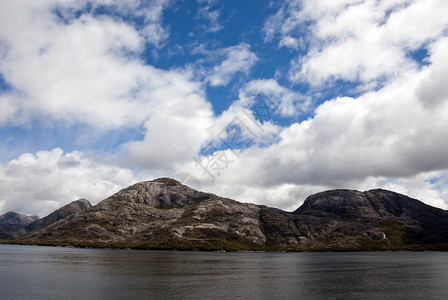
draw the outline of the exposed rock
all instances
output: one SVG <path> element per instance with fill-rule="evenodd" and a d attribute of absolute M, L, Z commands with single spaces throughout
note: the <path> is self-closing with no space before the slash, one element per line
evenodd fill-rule
<path fill-rule="evenodd" d="M 96 244 L 113 245 L 141 246 L 164 243 L 174 239 L 185 241 L 194 244 L 221 241 L 231 241 L 240 244 L 263 244 L 266 238 L 261 231 L 259 224 L 259 207 L 252 204 L 245 204 L 211 194 L 194 190 L 171 179 L 158 179 L 153 181 L 141 182 L 124 189 L 101 202 L 87 211 L 70 216 L 31 235 L 28 239 L 35 241 L 44 241 L 48 243 L 60 243 L 67 240 L 82 245 Z"/>
<path fill-rule="evenodd" d="M 243 203 L 211 194 L 194 190 L 172 179 L 162 178 L 151 181 L 141 182 L 122 190 L 89 209 L 87 204 L 81 209 L 59 220 L 54 213 L 31 226 L 36 230 L 31 235 L 15 241 L 21 243 L 105 247 L 123 247 L 151 249 L 228 250 L 395 250 L 418 249 L 448 249 L 448 212 L 425 204 L 409 197 L 385 190 L 374 190 L 363 192 L 348 190 L 336 190 L 324 192 L 309 196 L 301 207 L 292 213 L 272 208 Z"/>

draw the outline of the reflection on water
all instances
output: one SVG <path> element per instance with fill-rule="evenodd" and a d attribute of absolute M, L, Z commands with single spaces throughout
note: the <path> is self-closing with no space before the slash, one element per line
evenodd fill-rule
<path fill-rule="evenodd" d="M 142 251 L 99 249 L 83 249 L 0 245 L 0 299 L 34 299 L 38 298 L 55 299 L 133 299 L 137 298 L 156 299 L 448 299 L 448 253 L 436 252 L 350 253 L 221 253 Z"/>

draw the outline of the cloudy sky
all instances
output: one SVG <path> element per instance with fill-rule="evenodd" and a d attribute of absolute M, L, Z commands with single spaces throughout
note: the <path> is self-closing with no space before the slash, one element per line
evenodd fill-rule
<path fill-rule="evenodd" d="M 443 209 L 448 209 L 448 5 L 447 0 L 227 1 L 201 0 L 114 1 L 108 0 L 40 0 L 16 1 L 0 0 L 0 215 L 10 210 L 43 216 L 73 200 L 84 197 L 95 204 L 129 184 L 159 177 L 173 177 L 193 187 L 238 200 L 293 210 L 310 194 L 328 189 L 341 188 L 364 190 L 383 188 L 406 194 Z"/>

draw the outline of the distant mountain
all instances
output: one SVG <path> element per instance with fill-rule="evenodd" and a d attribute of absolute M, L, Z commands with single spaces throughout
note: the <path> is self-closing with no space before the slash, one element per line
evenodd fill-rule
<path fill-rule="evenodd" d="M 85 199 L 80 199 L 75 201 L 74 201 L 55 211 L 49 215 L 43 218 L 36 220 L 28 225 L 24 228 L 26 232 L 30 232 L 42 229 L 52 224 L 73 214 L 84 211 L 92 207 L 91 203 Z"/>
<path fill-rule="evenodd" d="M 0 217 L 0 239 L 11 240 L 18 236 L 22 237 L 33 232 L 44 228 L 72 214 L 84 211 L 93 206 L 85 199 L 79 199 L 57 210 L 45 217 L 40 219 L 36 216 L 29 216 L 20 214 L 13 212 L 9 212 L 1 216 Z"/>
<path fill-rule="evenodd" d="M 38 220 L 39 216 L 30 216 L 13 212 L 10 211 L 0 216 L 0 231 L 1 231 L 8 234 L 16 232 L 23 228 L 34 221 Z"/>
<path fill-rule="evenodd" d="M 425 204 L 417 200 L 387 190 L 374 190 L 363 192 L 348 190 L 332 190 L 309 196 L 300 208 L 292 213 L 273 208 L 245 203 L 194 190 L 172 179 L 162 178 L 151 181 L 140 182 L 120 191 L 94 206 L 73 213 L 55 222 L 42 221 L 27 227 L 27 234 L 15 240 L 16 243 L 89 247 L 108 247 L 154 249 L 200 250 L 285 250 L 289 251 L 318 250 L 448 250 L 448 212 Z"/>

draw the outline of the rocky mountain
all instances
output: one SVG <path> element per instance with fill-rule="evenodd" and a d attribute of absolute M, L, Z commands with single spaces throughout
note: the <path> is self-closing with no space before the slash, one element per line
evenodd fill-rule
<path fill-rule="evenodd" d="M 82 213 L 72 215 L 30 235 L 23 240 L 41 244 L 70 244 L 80 246 L 122 247 L 145 248 L 192 248 L 197 247 L 201 249 L 212 248 L 216 246 L 228 248 L 234 245 L 235 250 L 245 244 L 261 245 L 266 241 L 259 225 L 258 217 L 259 207 L 252 204 L 245 204 L 211 194 L 194 190 L 172 179 L 163 178 L 157 180 L 138 183 L 122 190 Z"/>
<path fill-rule="evenodd" d="M 37 222 L 41 225 L 32 228 L 28 227 L 27 234 L 15 240 L 16 243 L 51 245 L 65 245 L 85 247 L 109 247 L 153 249 L 202 250 L 287 250 L 291 251 L 312 250 L 410 250 L 439 249 L 448 250 L 448 212 L 425 204 L 417 200 L 387 190 L 374 190 L 363 192 L 348 190 L 333 190 L 309 196 L 300 208 L 292 213 L 273 208 L 238 202 L 212 194 L 194 190 L 172 179 L 162 178 L 151 181 L 141 182 L 124 189 L 106 199 L 94 206 L 74 213 L 55 222 Z"/>
<path fill-rule="evenodd" d="M 34 221 L 38 220 L 40 218 L 37 216 L 30 216 L 13 212 L 10 211 L 0 216 L 0 230 L 1 232 L 9 234 L 14 233 L 18 231 Z"/>
<path fill-rule="evenodd" d="M 85 199 L 81 199 L 74 201 L 53 212 L 49 215 L 43 218 L 36 220 L 24 227 L 24 232 L 31 232 L 42 229 L 52 224 L 73 214 L 84 211 L 92 207 L 91 203 Z"/>
<path fill-rule="evenodd" d="M 330 241 L 338 247 L 346 248 L 348 240 L 352 240 L 353 248 L 361 246 L 372 247 L 381 249 L 392 248 L 405 248 L 410 245 L 421 247 L 425 245 L 439 245 L 448 243 L 448 212 L 444 210 L 427 205 L 420 201 L 391 191 L 378 189 L 365 192 L 346 190 L 336 190 L 328 191 L 309 196 L 300 208 L 292 213 L 302 218 L 313 217 L 322 220 L 331 220 L 332 225 L 326 226 L 328 233 L 320 233 L 317 239 L 326 242 Z M 338 242 L 338 234 L 343 232 L 343 243 Z"/>

